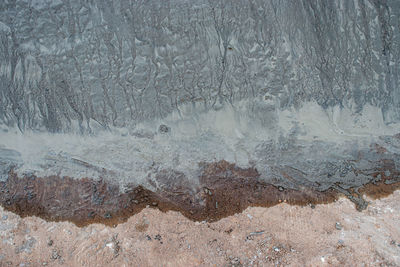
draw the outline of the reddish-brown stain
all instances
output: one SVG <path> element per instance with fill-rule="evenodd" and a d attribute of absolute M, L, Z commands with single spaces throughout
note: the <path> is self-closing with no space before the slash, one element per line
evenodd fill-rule
<path fill-rule="evenodd" d="M 162 172 L 155 178 L 160 182 L 164 181 L 164 185 L 154 192 L 140 186 L 127 186 L 125 191 L 121 192 L 118 186 L 104 180 L 82 179 L 55 176 L 43 177 L 30 176 L 20 177 L 14 172 L 10 171 L 8 181 L 0 183 L 0 203 L 6 210 L 11 211 L 23 217 L 28 216 L 37 216 L 49 221 L 70 221 L 79 226 L 85 226 L 92 223 L 101 223 L 111 226 L 124 222 L 130 217 L 148 206 L 159 209 L 164 212 L 171 210 L 180 212 L 189 219 L 200 221 L 214 221 L 241 212 L 249 206 L 269 207 L 284 202 L 294 205 L 307 205 L 334 202 L 342 194 L 332 189 L 322 192 L 311 188 L 303 187 L 298 190 L 280 188 L 260 180 L 257 170 L 253 168 L 243 169 L 224 161 L 203 165 L 203 172 L 199 179 L 200 185 L 193 189 L 184 175 L 177 173 L 178 180 Z M 391 177 L 384 176 L 383 170 L 377 170 L 374 176 L 381 175 L 382 179 L 377 182 L 368 184 L 356 190 L 358 194 L 366 194 L 374 198 L 380 198 L 388 195 L 400 188 L 400 182 L 385 185 L 385 181 L 390 181 Z"/>

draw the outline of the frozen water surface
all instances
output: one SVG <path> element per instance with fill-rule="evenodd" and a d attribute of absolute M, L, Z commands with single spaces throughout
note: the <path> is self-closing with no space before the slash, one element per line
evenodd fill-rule
<path fill-rule="evenodd" d="M 13 168 L 20 174 L 34 174 L 38 176 L 60 175 L 74 177 L 105 178 L 121 184 L 134 183 L 153 187 L 147 182 L 161 170 L 182 172 L 196 185 L 199 172 L 198 163 L 225 160 L 242 167 L 256 167 L 261 178 L 277 185 L 296 188 L 305 184 L 324 191 L 334 184 L 346 188 L 364 184 L 372 179 L 369 172 L 384 158 L 398 164 L 399 140 L 394 136 L 399 133 L 400 77 L 400 2 L 395 0 L 281 1 L 187 1 L 181 0 L 159 1 L 43 1 L 5 1 L 0 2 L 0 178 L 6 180 L 8 171 Z M 377 144 L 386 150 L 383 154 L 371 153 L 371 146 Z"/>
<path fill-rule="evenodd" d="M 247 114 L 248 105 L 256 103 L 263 105 L 261 101 L 253 100 L 240 103 L 235 107 L 227 106 L 217 111 L 201 112 L 190 110 L 179 115 L 173 114 L 161 120 L 149 121 L 138 125 L 134 128 L 115 128 L 90 135 L 67 133 L 28 132 L 22 133 L 18 130 L 2 131 L 0 139 L 2 169 L 14 166 L 18 173 L 42 176 L 57 175 L 78 178 L 88 177 L 109 179 L 122 185 L 129 183 L 149 185 L 146 179 L 153 178 L 160 170 L 181 171 L 196 185 L 199 168 L 198 163 L 225 160 L 235 163 L 241 167 L 256 167 L 262 178 L 272 183 L 288 187 L 295 187 L 301 184 L 312 186 L 324 190 L 328 189 L 333 183 L 338 182 L 345 187 L 360 185 L 370 181 L 371 177 L 353 174 L 353 169 L 373 169 L 372 162 L 376 162 L 380 158 L 368 158 L 372 144 L 378 143 L 392 153 L 391 157 L 398 163 L 397 155 L 400 143 L 393 135 L 399 131 L 400 125 L 385 126 L 379 116 L 379 110 L 364 112 L 362 116 L 351 115 L 349 110 L 331 109 L 330 113 L 311 101 L 298 111 L 289 110 L 264 112 L 266 124 L 250 118 L 255 113 Z M 168 126 L 168 132 L 159 132 L 159 124 Z M 282 175 L 282 170 L 297 181 L 289 180 Z M 365 153 L 367 157 L 359 161 L 359 153 Z"/>

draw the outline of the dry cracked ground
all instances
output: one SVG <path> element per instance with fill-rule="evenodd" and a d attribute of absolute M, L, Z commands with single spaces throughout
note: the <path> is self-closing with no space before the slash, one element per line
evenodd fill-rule
<path fill-rule="evenodd" d="M 129 218 L 127 222 L 112 227 L 101 224 L 92 224 L 81 228 L 69 222 L 48 222 L 36 217 L 21 217 L 0 207 L 0 266 L 400 266 L 400 191 L 396 190 L 391 196 L 378 200 L 366 199 L 370 202 L 367 209 L 359 213 L 348 199 L 342 198 L 332 203 L 313 206 L 292 206 L 284 203 L 268 208 L 250 207 L 238 214 L 224 218 L 216 222 L 194 222 L 175 211 L 162 212 L 153 208 L 146 208 Z"/>

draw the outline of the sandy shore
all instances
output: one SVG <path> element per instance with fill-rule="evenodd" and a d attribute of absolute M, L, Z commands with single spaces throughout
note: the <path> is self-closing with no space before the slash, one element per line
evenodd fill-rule
<path fill-rule="evenodd" d="M 367 210 L 359 213 L 349 200 L 343 198 L 334 203 L 305 207 L 293 206 L 283 203 L 270 208 L 262 208 L 252 207 L 239 214 L 225 218 L 213 223 L 191 221 L 177 212 L 163 213 L 157 209 L 147 208 L 133 216 L 125 223 L 112 227 L 96 224 L 80 228 L 69 222 L 47 222 L 39 218 L 33 217 L 22 218 L 12 213 L 0 208 L 0 266 L 233 266 L 287 266 L 400 266 L 400 190 L 382 200 L 371 200 Z"/>

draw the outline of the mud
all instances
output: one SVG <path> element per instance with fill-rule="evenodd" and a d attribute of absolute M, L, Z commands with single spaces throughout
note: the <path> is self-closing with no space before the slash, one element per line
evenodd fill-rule
<path fill-rule="evenodd" d="M 298 190 L 277 187 L 260 180 L 258 171 L 253 168 L 243 169 L 224 161 L 200 165 L 201 173 L 198 186 L 194 188 L 182 173 L 161 171 L 152 183 L 157 183 L 157 188 L 154 192 L 141 186 L 127 185 L 122 193 L 118 185 L 112 184 L 104 180 L 82 179 L 55 176 L 43 177 L 29 176 L 19 177 L 15 172 L 10 171 L 8 179 L 0 184 L 0 203 L 6 210 L 11 211 L 23 217 L 30 216 L 36 216 L 49 221 L 69 221 L 79 226 L 85 226 L 92 223 L 102 223 L 106 225 L 113 226 L 126 221 L 131 216 L 138 213 L 146 207 L 153 207 L 165 212 L 171 210 L 180 212 L 186 217 L 195 221 L 216 221 L 222 218 L 241 212 L 250 206 L 259 207 L 270 207 L 283 202 L 293 205 L 309 205 L 313 207 L 317 204 L 333 202 L 343 195 L 353 201 L 359 210 L 365 209 L 368 203 L 363 199 L 363 195 L 368 195 L 375 199 L 386 196 L 400 188 L 400 182 L 397 182 L 398 172 L 390 161 L 379 165 L 383 167 L 374 171 L 372 175 L 371 183 L 359 187 L 346 190 L 336 186 L 322 192 L 310 187 L 302 187 Z"/>

